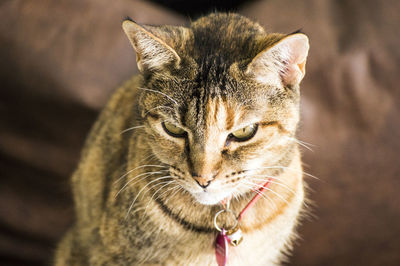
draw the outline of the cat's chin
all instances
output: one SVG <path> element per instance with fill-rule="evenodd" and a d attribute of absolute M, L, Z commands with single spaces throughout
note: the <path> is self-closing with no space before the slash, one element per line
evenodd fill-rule
<path fill-rule="evenodd" d="M 213 193 L 207 192 L 201 191 L 203 192 L 191 193 L 194 198 L 200 203 L 206 205 L 214 205 L 219 203 L 229 196 L 230 195 L 221 195 L 221 193 Z"/>

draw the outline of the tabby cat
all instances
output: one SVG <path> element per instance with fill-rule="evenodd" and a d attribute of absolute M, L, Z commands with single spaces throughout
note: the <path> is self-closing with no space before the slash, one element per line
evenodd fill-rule
<path fill-rule="evenodd" d="M 294 231 L 304 200 L 304 192 L 300 154 L 295 134 L 299 118 L 299 84 L 305 73 L 305 65 L 309 47 L 308 39 L 303 33 L 284 34 L 266 33 L 260 25 L 236 14 L 213 13 L 191 23 L 189 27 L 140 25 L 128 19 L 123 22 L 123 28 L 135 50 L 140 73 L 115 92 L 92 129 L 85 145 L 79 165 L 72 178 L 73 191 L 76 210 L 76 221 L 58 246 L 54 265 L 217 265 L 214 244 L 218 232 L 213 221 L 215 214 L 230 204 L 230 211 L 217 218 L 219 226 L 230 227 L 236 222 L 234 218 L 258 192 L 263 195 L 239 222 L 244 239 L 237 247 L 229 247 L 228 265 L 278 265 L 291 247 Z M 263 193 L 258 190 L 268 178 L 271 182 Z"/>

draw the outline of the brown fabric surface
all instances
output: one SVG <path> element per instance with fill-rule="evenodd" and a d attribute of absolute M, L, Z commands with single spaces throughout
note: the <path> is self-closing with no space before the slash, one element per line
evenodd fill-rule
<path fill-rule="evenodd" d="M 313 144 L 313 153 L 304 148 L 305 170 L 320 179 L 307 178 L 312 191 L 309 195 L 315 203 L 314 212 L 316 218 L 305 222 L 299 231 L 303 239 L 295 249 L 290 265 L 397 265 L 400 261 L 400 204 L 399 187 L 400 163 L 400 121 L 398 75 L 400 60 L 399 18 L 400 2 L 395 0 L 386 1 L 282 0 L 258 1 L 243 7 L 242 13 L 257 20 L 270 31 L 292 32 L 302 27 L 310 38 L 311 49 L 307 65 L 307 74 L 302 87 L 302 110 L 303 120 L 300 131 L 300 139 Z M 0 155 L 0 265 L 41 265 L 49 263 L 57 241 L 73 219 L 72 205 L 69 187 L 69 177 L 75 166 L 86 134 L 111 91 L 136 71 L 134 54 L 120 27 L 121 19 L 127 15 L 142 23 L 161 24 L 183 24 L 185 20 L 166 10 L 142 1 L 124 0 L 109 1 L 103 0 L 68 1 L 34 0 L 5 0 L 0 3 Z"/>

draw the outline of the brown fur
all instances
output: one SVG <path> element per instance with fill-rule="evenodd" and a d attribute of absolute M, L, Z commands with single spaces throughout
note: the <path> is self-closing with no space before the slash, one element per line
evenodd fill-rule
<path fill-rule="evenodd" d="M 239 15 L 215 13 L 197 20 L 189 28 L 169 26 L 142 26 L 130 21 L 124 21 L 124 29 L 137 53 L 138 66 L 142 73 L 128 82 L 114 94 L 91 131 L 82 154 L 82 159 L 72 179 L 76 211 L 76 222 L 60 243 L 56 256 L 56 265 L 126 265 L 149 264 L 184 265 L 211 265 L 216 263 L 213 244 L 217 233 L 213 224 L 213 217 L 221 208 L 219 202 L 233 195 L 230 206 L 237 215 L 254 195 L 251 184 L 262 184 L 269 175 L 274 178 L 269 190 L 245 216 L 240 225 L 244 233 L 243 243 L 231 250 L 229 265 L 267 265 L 278 264 L 284 251 L 290 246 L 294 228 L 303 202 L 303 186 L 300 154 L 294 137 L 299 117 L 299 83 L 303 75 L 308 46 L 307 38 L 302 34 L 286 35 L 265 33 L 261 26 Z M 258 124 L 257 132 L 251 139 L 241 142 L 231 137 L 231 133 L 251 124 Z M 168 135 L 161 123 L 166 121 L 184 129 L 186 133 L 182 138 Z M 220 222 L 227 227 L 235 222 L 228 216 L 222 216 Z M 209 184 L 205 189 L 198 184 Z"/>

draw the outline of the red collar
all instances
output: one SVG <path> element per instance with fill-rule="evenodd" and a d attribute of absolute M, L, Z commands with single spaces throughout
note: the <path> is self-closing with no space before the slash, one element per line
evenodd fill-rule
<path fill-rule="evenodd" d="M 270 185 L 271 179 L 270 177 L 265 183 L 256 190 L 255 189 L 256 194 L 249 202 L 239 214 L 237 218 L 239 222 L 241 220 L 244 215 L 246 211 L 253 207 L 254 205 L 258 200 L 261 196 L 262 194 L 267 188 Z"/>

